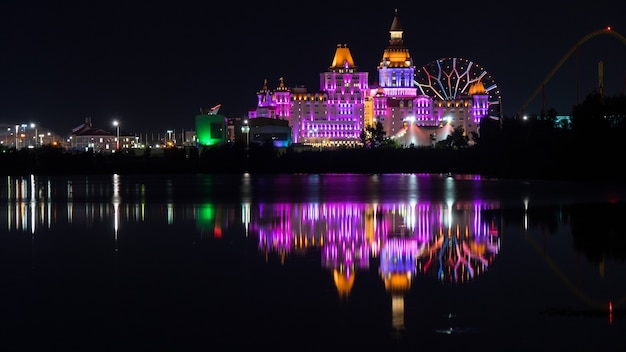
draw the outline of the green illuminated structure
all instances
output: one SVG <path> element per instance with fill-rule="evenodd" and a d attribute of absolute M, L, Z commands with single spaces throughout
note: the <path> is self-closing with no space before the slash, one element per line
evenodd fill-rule
<path fill-rule="evenodd" d="M 198 147 L 205 146 L 211 146 L 223 143 L 225 143 L 227 139 L 227 120 L 224 115 L 214 114 L 203 114 L 195 116 L 197 140 Z"/>

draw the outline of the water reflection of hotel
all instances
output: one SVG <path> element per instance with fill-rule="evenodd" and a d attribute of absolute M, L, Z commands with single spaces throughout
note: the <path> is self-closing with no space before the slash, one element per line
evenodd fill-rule
<path fill-rule="evenodd" d="M 496 219 L 491 218 L 483 219 L 481 210 L 493 208 L 497 205 L 477 203 L 468 204 L 440 205 L 430 203 L 418 204 L 282 204 L 259 206 L 251 224 L 259 238 L 259 246 L 262 251 L 285 255 L 313 247 L 320 247 L 322 255 L 322 265 L 332 271 L 342 295 L 348 294 L 343 283 L 351 283 L 357 271 L 370 269 L 370 259 L 375 258 L 380 261 L 380 275 L 390 291 L 400 286 L 408 288 L 412 277 L 419 272 L 433 276 L 444 282 L 462 283 L 484 272 L 498 252 L 500 244 Z"/>
<path fill-rule="evenodd" d="M 348 298 L 355 281 L 356 273 L 360 270 L 370 270 L 370 259 L 378 259 L 380 275 L 387 291 L 391 295 L 392 325 L 397 332 L 404 328 L 404 296 L 410 290 L 413 279 L 420 272 L 446 283 L 462 283 L 472 279 L 486 270 L 499 252 L 500 244 L 498 221 L 492 217 L 483 218 L 482 210 L 499 208 L 497 204 L 484 204 L 477 202 L 462 204 L 449 202 L 445 204 L 358 204 L 348 203 L 326 204 L 282 204 L 259 207 L 254 226 L 259 235 L 259 248 L 266 253 L 274 252 L 283 257 L 293 252 L 300 252 L 312 247 L 320 247 L 322 255 L 322 265 L 332 271 L 335 285 L 341 298 Z"/>

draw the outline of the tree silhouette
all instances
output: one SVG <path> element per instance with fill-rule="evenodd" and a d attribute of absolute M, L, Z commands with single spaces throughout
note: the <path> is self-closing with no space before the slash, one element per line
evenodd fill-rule
<path fill-rule="evenodd" d="M 386 132 L 384 131 L 382 123 L 378 120 L 374 126 L 368 126 L 363 130 L 361 132 L 360 137 L 364 147 L 370 149 L 380 148 L 384 146 L 389 145 L 388 140 L 386 136 Z"/>

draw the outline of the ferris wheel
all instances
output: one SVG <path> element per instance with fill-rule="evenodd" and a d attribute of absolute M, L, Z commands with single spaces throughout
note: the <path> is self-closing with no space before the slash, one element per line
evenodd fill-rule
<path fill-rule="evenodd" d="M 489 116 L 495 119 L 499 119 L 501 115 L 501 109 L 500 105 L 501 99 L 500 92 L 494 79 L 483 67 L 469 60 L 462 58 L 443 58 L 431 62 L 416 70 L 415 77 L 415 83 L 422 94 L 434 98 L 445 100 L 449 100 L 460 99 L 464 96 L 468 95 L 469 90 L 473 83 L 480 81 L 488 94 Z"/>

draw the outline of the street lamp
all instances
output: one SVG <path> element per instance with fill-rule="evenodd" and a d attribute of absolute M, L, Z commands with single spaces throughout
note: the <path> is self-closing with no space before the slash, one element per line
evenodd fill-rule
<path fill-rule="evenodd" d="M 250 149 L 249 148 L 249 137 L 250 127 L 248 124 L 248 120 L 246 119 L 243 121 L 244 125 L 241 129 L 243 134 L 244 132 L 246 135 L 246 150 Z"/>
<path fill-rule="evenodd" d="M 114 122 L 113 120 L 113 125 L 116 126 L 116 140 L 115 138 L 116 144 L 116 150 L 119 150 L 119 134 L 120 132 L 119 127 L 119 123 L 116 119 Z"/>
<path fill-rule="evenodd" d="M 168 147 L 173 146 L 173 142 L 172 137 L 173 130 L 167 130 L 166 132 L 168 136 L 166 142 L 166 147 Z"/>
<path fill-rule="evenodd" d="M 35 129 L 34 140 L 35 138 L 35 148 L 37 148 L 37 144 L 38 132 L 37 125 L 35 123 L 31 123 L 30 126 L 30 127 Z"/>

